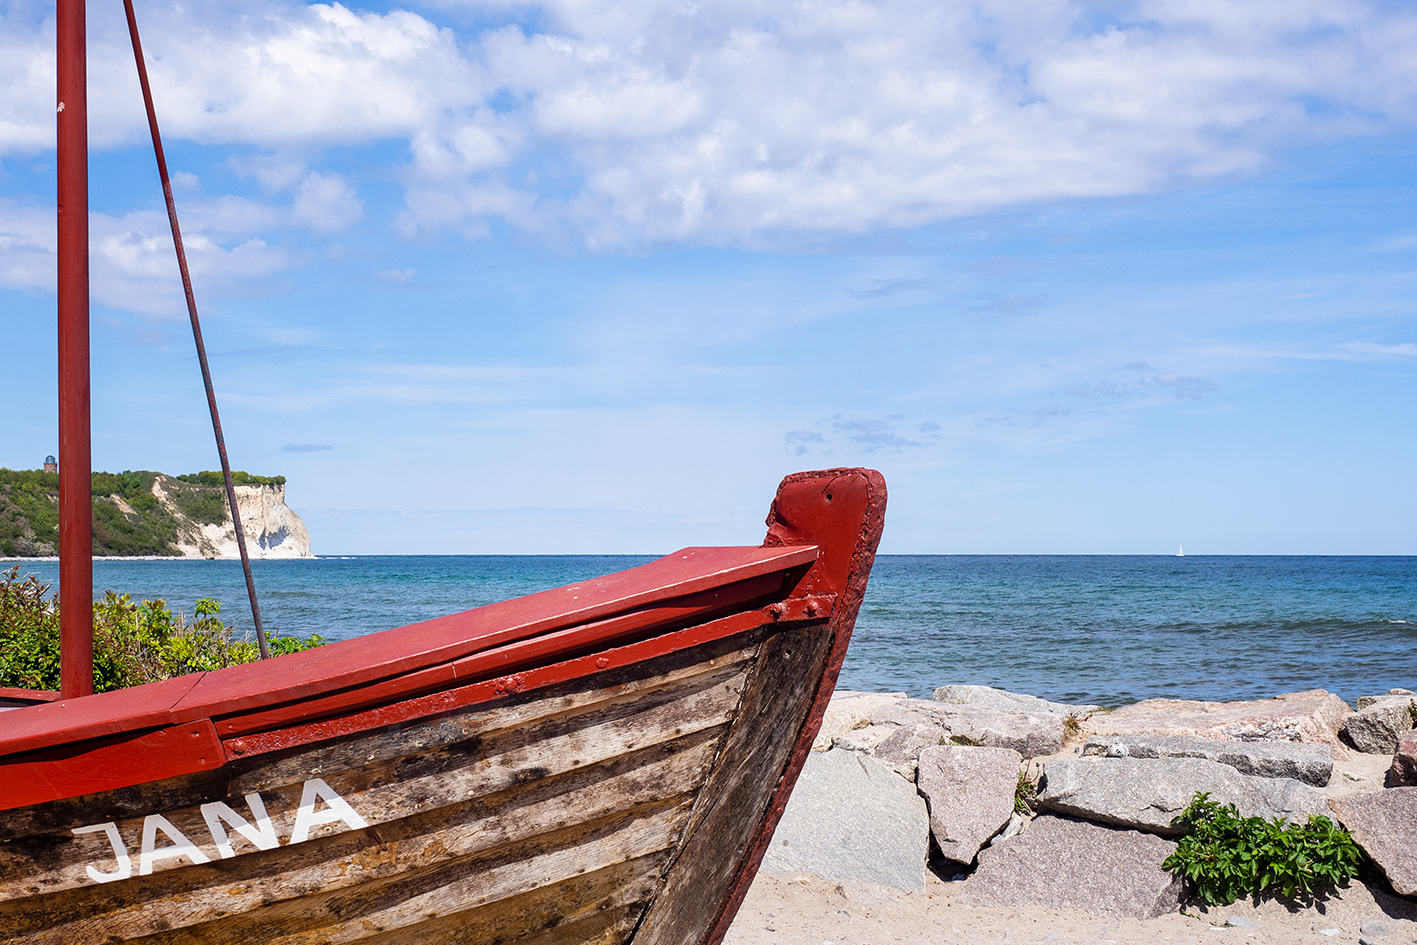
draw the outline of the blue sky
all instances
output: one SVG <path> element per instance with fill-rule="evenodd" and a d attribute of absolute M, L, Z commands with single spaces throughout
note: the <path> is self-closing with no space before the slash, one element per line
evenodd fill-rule
<path fill-rule="evenodd" d="M 405 5 L 137 3 L 233 463 L 290 479 L 288 500 L 309 524 L 317 553 L 663 552 L 686 544 L 755 543 L 777 479 L 796 469 L 865 464 L 884 471 L 892 493 L 883 552 L 904 553 L 1228 553 L 1417 553 L 1417 183 L 1417 14 L 1406 4 L 1347 2 L 1032 2 L 989 6 L 906 2 L 428 2 Z M 91 9 L 95 467 L 185 472 L 216 464 L 120 10 Z M 10 0 L 0 12 L 0 306 L 6 326 L 7 409 L 0 423 L 0 465 L 29 469 L 55 449 L 52 8 Z"/>

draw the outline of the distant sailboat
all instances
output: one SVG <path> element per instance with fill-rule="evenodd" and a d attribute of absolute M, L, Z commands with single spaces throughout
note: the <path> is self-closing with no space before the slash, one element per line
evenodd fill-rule
<path fill-rule="evenodd" d="M 1178 551 L 1176 554 L 1177 557 L 1184 557 L 1184 551 L 1182 546 L 1178 544 Z"/>

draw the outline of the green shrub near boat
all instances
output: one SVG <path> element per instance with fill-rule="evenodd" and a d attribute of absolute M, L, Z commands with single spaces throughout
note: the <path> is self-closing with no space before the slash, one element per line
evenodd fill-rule
<path fill-rule="evenodd" d="M 197 600 L 191 620 L 180 612 L 174 614 L 163 600 L 134 602 L 129 595 L 108 591 L 94 606 L 94 691 L 104 692 L 181 675 L 251 662 L 260 656 L 253 639 L 239 637 L 219 618 L 220 604 L 210 597 Z M 0 573 L 0 687 L 51 690 L 60 688 L 59 648 L 60 626 L 58 598 L 48 594 L 50 585 L 30 574 L 21 580 L 17 566 Z M 329 641 L 317 635 L 304 638 L 281 636 L 269 638 L 275 656 L 311 648 Z"/>

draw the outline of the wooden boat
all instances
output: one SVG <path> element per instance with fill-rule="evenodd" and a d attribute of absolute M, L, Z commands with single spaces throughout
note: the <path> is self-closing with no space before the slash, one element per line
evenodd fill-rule
<path fill-rule="evenodd" d="M 886 488 L 878 472 L 846 469 L 794 474 L 780 484 L 762 547 L 685 549 L 643 566 L 583 583 L 258 663 L 0 712 L 0 941 L 35 943 L 537 943 L 627 943 L 661 945 L 719 942 L 747 890 L 821 721 L 851 634 L 882 527 Z"/>
<path fill-rule="evenodd" d="M 783 480 L 769 513 L 766 540 L 756 548 L 690 548 L 620 574 L 257 663 L 92 696 L 88 377 L 87 178 L 83 0 L 58 0 L 60 433 L 62 695 L 0 692 L 0 943 L 53 943 L 470 943 L 691 945 L 720 941 L 755 873 L 818 727 L 843 660 L 882 529 L 886 495 L 880 474 L 859 468 L 800 473 Z M 126 9 L 180 263 L 184 256 L 130 0 Z M 230 478 L 187 271 L 181 268 L 223 466 Z M 248 566 L 253 619 L 265 649 Z"/>

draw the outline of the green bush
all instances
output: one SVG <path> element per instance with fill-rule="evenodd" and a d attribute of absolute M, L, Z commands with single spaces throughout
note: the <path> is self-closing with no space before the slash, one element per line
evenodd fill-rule
<path fill-rule="evenodd" d="M 228 501 L 223 489 L 195 488 L 186 485 L 171 492 L 171 499 L 183 513 L 192 520 L 202 524 L 224 524 L 229 520 Z"/>
<path fill-rule="evenodd" d="M 12 470 L 0 467 L 0 551 L 5 554 L 38 555 L 53 554 L 57 544 L 57 473 L 47 473 L 40 470 Z"/>
<path fill-rule="evenodd" d="M 99 693 L 177 676 L 251 662 L 260 657 L 256 643 L 248 637 L 238 638 L 220 618 L 220 603 L 208 597 L 197 601 L 190 621 L 180 612 L 174 615 L 163 600 L 134 602 L 129 595 L 108 591 L 94 606 L 94 690 Z M 59 646 L 60 628 L 58 596 L 47 596 L 50 587 L 31 574 L 20 580 L 18 565 L 0 573 L 0 682 L 0 687 L 52 690 L 60 688 Z M 276 636 L 269 640 L 273 654 L 280 655 L 318 646 L 328 641 L 316 634 L 306 638 Z"/>
<path fill-rule="evenodd" d="M 1312 894 L 1317 887 L 1344 882 L 1357 874 L 1364 856 L 1347 831 L 1323 816 L 1310 815 L 1307 824 L 1285 825 L 1282 819 L 1242 818 L 1234 804 L 1221 805 L 1209 800 L 1208 792 L 1197 792 L 1186 809 L 1171 822 L 1189 830 L 1163 864 L 1163 868 L 1183 875 L 1207 904 L 1226 906 L 1245 896 L 1277 891 L 1288 897 Z"/>
<path fill-rule="evenodd" d="M 261 476 L 252 474 L 239 470 L 233 470 L 232 475 L 233 485 L 284 485 L 286 481 L 286 476 Z M 198 473 L 184 474 L 175 477 L 180 481 L 196 485 L 224 487 L 225 481 L 223 474 L 219 471 L 206 470 Z"/>
<path fill-rule="evenodd" d="M 59 625 L 57 600 L 44 597 L 49 587 L 30 574 L 22 581 L 17 579 L 19 569 L 16 565 L 3 573 L 4 582 L 0 586 L 0 687 L 36 689 L 57 689 L 59 676 Z"/>

